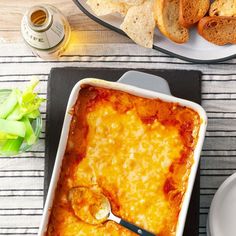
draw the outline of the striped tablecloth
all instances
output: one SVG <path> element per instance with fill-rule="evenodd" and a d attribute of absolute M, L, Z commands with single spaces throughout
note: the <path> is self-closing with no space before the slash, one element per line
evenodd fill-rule
<path fill-rule="evenodd" d="M 202 153 L 201 166 L 201 190 L 199 215 L 200 215 L 199 235 L 206 235 L 206 220 L 210 204 L 214 194 L 221 183 L 230 175 L 236 171 L 236 59 L 217 64 L 198 64 L 190 63 L 168 56 L 156 51 L 142 48 L 132 43 L 129 39 L 107 30 L 96 32 L 95 31 L 74 31 L 70 46 L 66 53 L 57 61 L 43 61 L 33 56 L 21 40 L 5 40 L 0 34 L 0 88 L 10 88 L 14 87 L 23 88 L 33 75 L 38 76 L 41 81 L 38 90 L 42 97 L 47 97 L 46 90 L 49 71 L 53 67 L 62 67 L 66 66 L 85 67 L 140 68 L 201 70 L 203 74 L 202 81 L 202 103 L 207 112 L 209 123 Z M 43 209 L 43 189 L 45 146 L 45 127 L 39 141 L 32 151 L 17 157 L 0 157 L 0 235 L 37 235 Z M 44 123 L 46 116 L 44 103 L 41 109 Z M 20 38 L 18 31 L 15 37 Z M 77 42 L 74 38 L 78 38 Z"/>

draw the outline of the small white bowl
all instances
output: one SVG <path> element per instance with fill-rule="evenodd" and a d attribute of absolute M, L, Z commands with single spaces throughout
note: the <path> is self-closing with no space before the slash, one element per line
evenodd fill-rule
<path fill-rule="evenodd" d="M 210 236 L 235 236 L 236 234 L 236 173 L 226 179 L 217 191 L 212 201 L 208 217 L 207 228 L 207 235 Z"/>

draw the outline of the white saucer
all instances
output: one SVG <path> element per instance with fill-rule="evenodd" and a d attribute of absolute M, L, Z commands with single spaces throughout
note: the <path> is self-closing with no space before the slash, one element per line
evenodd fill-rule
<path fill-rule="evenodd" d="M 208 218 L 207 232 L 208 236 L 236 236 L 236 173 L 235 173 L 225 180 L 216 193 L 211 204 L 211 205 Z"/>

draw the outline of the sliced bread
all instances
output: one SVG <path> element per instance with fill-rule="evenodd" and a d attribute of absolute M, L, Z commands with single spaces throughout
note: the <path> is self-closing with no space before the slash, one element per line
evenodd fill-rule
<path fill-rule="evenodd" d="M 208 16 L 210 17 L 205 17 L 200 20 L 198 26 L 198 31 L 200 35 L 208 41 L 217 45 L 224 45 L 229 43 L 236 44 L 236 17 L 232 17 L 212 16 L 213 17 Z"/>
<path fill-rule="evenodd" d="M 179 21 L 181 25 L 185 27 L 189 27 L 196 23 L 202 18 L 205 16 L 209 9 L 210 5 L 210 0 L 180 0 L 180 4 Z"/>
<path fill-rule="evenodd" d="M 188 29 L 179 24 L 179 0 L 155 0 L 154 9 L 154 13 L 158 28 L 162 33 L 163 34 L 171 40 L 177 43 L 183 43 L 187 42 L 189 38 L 189 34 Z"/>
<path fill-rule="evenodd" d="M 209 15 L 212 16 L 230 16 L 235 17 L 236 15 L 236 0 L 215 0 L 211 5 L 209 12 Z"/>

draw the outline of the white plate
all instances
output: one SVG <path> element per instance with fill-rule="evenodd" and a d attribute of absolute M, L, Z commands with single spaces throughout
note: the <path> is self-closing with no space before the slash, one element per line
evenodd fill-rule
<path fill-rule="evenodd" d="M 210 63 L 224 61 L 236 57 L 236 45 L 232 45 L 218 46 L 208 42 L 200 36 L 197 31 L 195 26 L 191 31 L 190 35 L 190 39 L 187 43 L 183 44 L 177 44 L 171 41 L 160 33 L 157 28 L 155 31 L 154 42 L 153 48 L 167 54 L 172 55 L 181 59 L 188 61 L 200 63 Z M 86 3 L 87 0 L 73 0 L 81 10 L 92 19 L 97 22 L 105 26 L 122 34 L 126 34 L 120 29 L 120 25 L 122 22 L 123 18 L 118 15 L 114 14 L 100 17 L 99 18 L 95 15 L 91 9 Z"/>
<path fill-rule="evenodd" d="M 216 193 L 213 199 L 210 209 L 208 221 L 208 236 L 235 236 L 236 234 L 236 173 L 235 173 L 224 181 L 224 182 L 220 187 Z"/>

